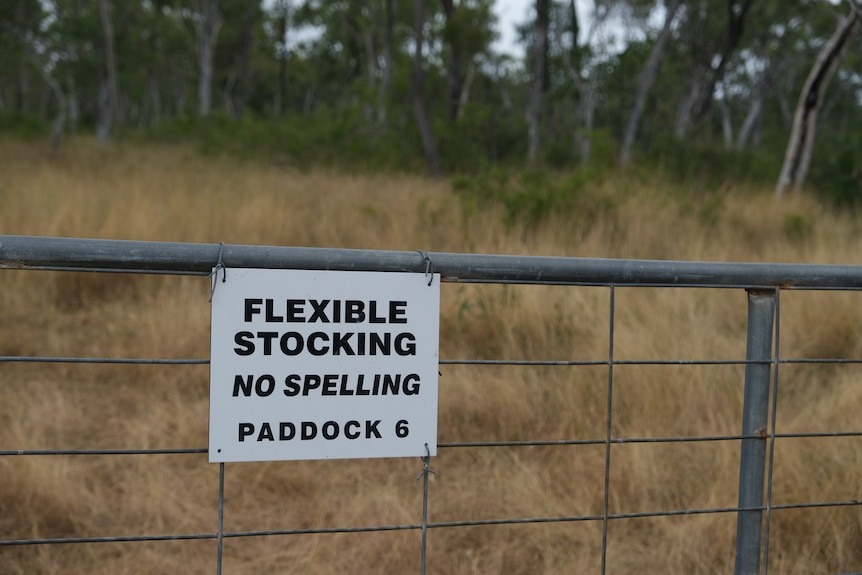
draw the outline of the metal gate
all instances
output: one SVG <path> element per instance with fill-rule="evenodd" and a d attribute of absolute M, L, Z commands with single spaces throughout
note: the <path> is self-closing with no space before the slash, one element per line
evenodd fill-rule
<path fill-rule="evenodd" d="M 10 236 L 0 236 L 0 275 L 28 270 L 210 276 L 218 261 L 226 268 L 262 268 L 391 272 L 440 273 L 444 285 L 469 283 L 560 286 L 566 289 L 598 288 L 606 292 L 608 326 L 607 355 L 600 360 L 483 358 L 441 358 L 440 366 L 535 366 L 602 369 L 606 370 L 604 434 L 597 437 L 572 437 L 550 440 L 525 438 L 514 441 L 484 441 L 479 437 L 439 443 L 440 450 L 591 446 L 603 449 L 603 485 L 601 513 L 546 516 L 542 515 L 429 522 L 429 479 L 434 467 L 426 458 L 418 469 L 423 508 L 416 510 L 417 522 L 406 524 L 308 527 L 241 531 L 224 531 L 225 463 L 220 464 L 217 505 L 218 521 L 211 532 L 118 535 L 114 536 L 32 537 L 25 533 L 0 533 L 0 549 L 113 542 L 215 540 L 216 568 L 221 573 L 224 539 L 338 533 L 363 533 L 408 530 L 421 533 L 421 561 L 415 568 L 423 574 L 436 556 L 425 547 L 429 531 L 469 527 L 590 522 L 601 526 L 601 574 L 609 573 L 609 525 L 617 521 L 710 514 L 728 514 L 736 516 L 735 565 L 735 574 L 769 573 L 771 525 L 776 512 L 862 506 L 862 495 L 834 501 L 773 501 L 774 459 L 778 442 L 791 438 L 852 439 L 858 440 L 862 431 L 782 432 L 777 408 L 782 368 L 788 365 L 826 365 L 844 367 L 862 363 L 862 359 L 851 357 L 783 357 L 780 340 L 781 298 L 788 291 L 853 292 L 862 288 L 862 266 L 652 261 L 333 249 L 172 243 Z M 737 434 L 658 437 L 618 433 L 614 418 L 615 370 L 635 365 L 676 366 L 719 365 L 739 366 L 744 373 L 741 427 Z M 629 290 L 652 289 L 670 290 L 715 288 L 739 293 L 740 306 L 747 301 L 745 357 L 694 359 L 668 357 L 644 359 L 618 358 L 615 353 L 619 293 Z M 738 498 L 736 506 L 617 511 L 610 504 L 615 450 L 631 444 L 686 444 L 697 446 L 712 442 L 732 442 L 739 445 Z M 178 456 L 205 453 L 207 447 L 158 449 L 22 449 L 14 445 L 0 445 L 0 458 L 51 458 L 162 455 Z M 17 363 L 207 365 L 208 358 L 76 357 L 21 356 L 0 354 L 0 380 L 5 380 L 2 367 Z M 4 321 L 3 330 L 17 329 Z"/>

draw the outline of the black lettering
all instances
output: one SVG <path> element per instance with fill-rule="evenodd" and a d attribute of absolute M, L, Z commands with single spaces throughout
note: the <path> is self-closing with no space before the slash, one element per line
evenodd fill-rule
<path fill-rule="evenodd" d="M 280 323 L 284 321 L 284 318 L 280 316 L 276 316 L 274 313 L 274 301 L 271 299 L 266 299 L 265 304 L 265 321 L 269 323 Z"/>
<path fill-rule="evenodd" d="M 389 323 L 407 323 L 406 314 L 406 309 L 407 301 L 389 301 Z"/>
<path fill-rule="evenodd" d="M 413 373 L 404 377 L 402 384 L 402 387 L 404 395 L 418 395 L 420 388 L 420 378 L 418 374 Z"/>
<path fill-rule="evenodd" d="M 317 425 L 313 422 L 302 422 L 301 427 L 301 440 L 310 440 L 315 438 L 317 434 Z"/>
<path fill-rule="evenodd" d="M 338 394 L 335 388 L 336 388 L 338 375 L 336 374 L 326 374 L 323 378 L 323 384 L 322 395 L 334 396 Z M 344 384 L 342 382 L 342 389 L 344 388 Z"/>
<path fill-rule="evenodd" d="M 278 332 L 257 332 L 257 337 L 264 340 L 263 353 L 265 355 L 272 355 L 272 340 L 278 337 Z"/>
<path fill-rule="evenodd" d="M 245 301 L 245 307 L 244 322 L 251 322 L 254 314 L 261 314 L 260 308 L 254 306 L 262 304 L 263 300 L 259 298 L 246 298 Z"/>
<path fill-rule="evenodd" d="M 272 375 L 263 375 L 258 378 L 255 384 L 255 391 L 258 396 L 263 397 L 267 397 L 272 394 L 275 389 L 276 384 L 275 379 Z M 265 383 L 267 387 L 263 387 Z"/>
<path fill-rule="evenodd" d="M 366 439 L 372 438 L 372 434 L 376 438 L 382 438 L 377 427 L 381 422 L 381 420 L 375 420 L 372 424 L 372 422 L 366 419 L 366 428 L 365 426 L 366 434 L 365 432 Z"/>
<path fill-rule="evenodd" d="M 274 441 L 273 433 L 270 425 L 268 422 L 264 422 L 261 426 L 261 428 L 257 438 L 258 442 L 265 440 L 270 441 Z"/>
<path fill-rule="evenodd" d="M 329 335 L 323 332 L 314 332 L 307 337 L 307 346 L 308 350 L 312 355 L 317 356 L 325 355 L 329 351 L 329 347 L 324 345 L 319 347 L 314 344 L 318 340 L 322 340 L 325 342 L 329 342 Z"/>
<path fill-rule="evenodd" d="M 286 377 L 285 382 L 285 389 L 283 392 L 285 396 L 292 397 L 297 396 L 299 393 L 301 388 L 300 385 L 301 378 L 299 374 L 291 374 Z"/>
<path fill-rule="evenodd" d="M 382 333 L 371 332 L 370 336 L 369 351 L 369 355 L 377 355 L 378 351 L 383 355 L 391 355 L 391 333 L 388 332 Z"/>
<path fill-rule="evenodd" d="M 395 338 L 395 350 L 397 354 L 401 356 L 416 355 L 416 346 L 414 333 L 406 332 L 398 334 Z"/>
<path fill-rule="evenodd" d="M 354 332 L 347 332 L 343 334 L 338 332 L 334 332 L 332 340 L 332 355 L 341 355 L 342 351 L 347 355 L 356 355 L 348 340 L 354 335 Z"/>
<path fill-rule="evenodd" d="M 408 420 L 401 419 L 396 424 L 395 431 L 397 438 L 403 438 L 409 435 L 409 424 Z"/>
<path fill-rule="evenodd" d="M 358 378 L 356 392 L 356 396 L 367 396 L 370 394 L 370 390 L 364 388 L 364 374 L 358 374 Z"/>
<path fill-rule="evenodd" d="M 361 426 L 359 422 L 354 420 L 351 420 L 345 424 L 344 429 L 344 434 L 346 438 L 351 439 L 356 439 L 360 436 L 360 432 Z M 357 428 L 356 432 L 351 432 L 349 428 Z"/>
<path fill-rule="evenodd" d="M 303 352 L 304 345 L 304 341 L 301 334 L 294 331 L 283 333 L 280 339 L 280 347 L 283 354 L 290 356 L 296 356 Z M 293 340 L 293 346 L 291 346 L 291 340 Z"/>
<path fill-rule="evenodd" d="M 304 381 L 303 390 L 303 396 L 308 396 L 311 390 L 319 388 L 321 384 L 321 379 L 319 375 L 313 374 L 306 374 Z"/>
<path fill-rule="evenodd" d="M 323 424 L 321 431 L 322 436 L 327 440 L 331 440 L 337 438 L 339 434 L 339 426 L 337 422 L 332 421 L 328 421 Z"/>
<path fill-rule="evenodd" d="M 287 309 L 286 322 L 297 323 L 302 323 L 306 321 L 303 314 L 304 310 L 303 305 L 304 307 L 305 300 L 291 299 L 286 299 L 286 305 Z"/>
<path fill-rule="evenodd" d="M 255 350 L 255 347 L 253 341 L 254 336 L 253 332 L 243 331 L 235 334 L 234 340 L 238 347 L 234 348 L 235 354 L 242 356 L 247 356 L 253 354 Z"/>
<path fill-rule="evenodd" d="M 386 317 L 380 316 L 377 315 L 377 301 L 373 300 L 369 302 L 369 317 L 368 319 L 369 323 L 386 323 Z"/>
<path fill-rule="evenodd" d="M 399 390 L 400 382 L 400 374 L 394 376 L 394 378 L 389 374 L 383 374 L 383 384 L 382 395 L 387 395 L 391 392 L 392 395 L 397 395 Z"/>
<path fill-rule="evenodd" d="M 255 429 L 253 423 L 240 423 L 238 427 L 239 427 L 239 439 L 238 437 L 239 442 L 244 442 L 245 438 L 253 433 Z"/>
<path fill-rule="evenodd" d="M 291 440 L 295 437 L 296 431 L 295 424 L 288 422 L 281 422 L 279 425 L 279 440 L 285 441 L 286 440 Z"/>
<path fill-rule="evenodd" d="M 238 397 L 241 391 L 245 397 L 250 397 L 252 391 L 253 377 L 252 375 L 248 375 L 244 381 L 242 375 L 235 375 L 234 387 L 232 395 L 234 397 Z"/>
<path fill-rule="evenodd" d="M 330 323 L 330 321 L 326 314 L 325 309 L 330 302 L 330 300 L 310 300 L 313 309 L 313 313 L 309 319 L 309 323 L 321 322 L 324 323 Z"/>
<path fill-rule="evenodd" d="M 354 391 L 347 387 L 348 379 L 348 375 L 344 373 L 341 377 L 341 383 L 339 395 L 354 395 Z M 362 378 L 365 377 L 361 374 L 359 374 L 359 386 L 361 387 Z M 359 394 L 358 389 L 356 394 Z"/>
<path fill-rule="evenodd" d="M 346 314 L 345 321 L 348 323 L 361 323 L 365 321 L 366 315 L 364 309 L 365 305 L 363 301 L 355 300 L 348 300 L 345 302 L 346 306 Z"/>

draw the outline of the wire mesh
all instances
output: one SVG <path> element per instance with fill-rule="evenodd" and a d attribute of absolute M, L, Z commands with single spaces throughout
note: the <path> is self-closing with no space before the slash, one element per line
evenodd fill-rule
<path fill-rule="evenodd" d="M 764 574 L 770 570 L 770 547 L 776 511 L 855 508 L 862 505 L 862 494 L 841 500 L 773 503 L 777 445 L 780 441 L 797 439 L 820 440 L 862 438 L 862 430 L 835 431 L 823 430 L 779 432 L 778 422 L 779 369 L 783 366 L 840 367 L 862 364 L 862 357 L 784 357 L 781 351 L 781 292 L 786 289 L 803 290 L 856 291 L 862 284 L 843 270 L 844 283 L 833 278 L 823 284 L 819 278 L 830 275 L 813 265 L 793 269 L 801 275 L 772 286 L 775 304 L 774 325 L 768 329 L 775 335 L 767 359 L 738 358 L 620 358 L 616 352 L 619 304 L 617 296 L 620 290 L 650 288 L 699 289 L 704 288 L 745 289 L 753 286 L 737 279 L 748 276 L 749 266 L 742 271 L 705 264 L 700 272 L 700 283 L 689 280 L 682 284 L 644 280 L 621 284 L 610 281 L 586 281 L 576 278 L 504 279 L 472 270 L 469 277 L 445 276 L 445 267 L 435 260 L 435 270 L 444 272 L 444 281 L 516 284 L 548 284 L 571 290 L 586 286 L 607 290 L 607 333 L 606 356 L 598 359 L 548 358 L 442 358 L 439 365 L 470 369 L 497 368 L 540 368 L 559 369 L 600 368 L 606 370 L 602 435 L 553 439 L 536 438 L 442 441 L 438 443 L 439 450 L 464 450 L 550 448 L 602 448 L 601 505 L 599 512 L 566 514 L 526 514 L 485 518 L 430 521 L 429 468 L 428 457 L 421 462 L 421 508 L 416 510 L 419 522 L 370 525 L 261 529 L 224 529 L 225 463 L 220 463 L 217 490 L 217 528 L 215 532 L 141 534 L 97 536 L 29 537 L 20 532 L 0 535 L 0 548 L 52 545 L 212 540 L 217 542 L 216 573 L 223 573 L 224 541 L 230 539 L 418 531 L 422 538 L 419 571 L 425 575 L 427 563 L 433 566 L 434 556 L 429 557 L 426 543 L 427 531 L 475 527 L 593 523 L 601 526 L 600 574 L 614 572 L 611 524 L 628 520 L 734 514 L 739 518 L 751 513 L 756 519 L 757 531 L 763 530 L 763 540 L 754 547 Z M 621 434 L 618 427 L 626 424 L 615 419 L 615 399 L 625 399 L 625 387 L 618 386 L 616 368 L 707 367 L 741 368 L 764 367 L 770 372 L 769 425 L 751 433 L 679 433 L 655 436 Z M 765 473 L 765 500 L 762 505 L 694 505 L 668 509 L 615 510 L 612 503 L 618 465 L 615 449 L 632 445 L 675 446 L 713 444 L 740 445 L 747 441 L 763 442 L 768 455 L 761 471 Z M 71 364 L 155 366 L 207 365 L 207 358 L 162 358 L 1 355 L 0 366 L 15 364 Z M 89 448 L 63 449 L 12 449 L 0 444 L 0 458 L 33 457 L 142 456 L 162 455 L 191 456 L 206 453 L 207 447 L 118 449 Z M 158 269 L 138 269 L 131 265 L 106 267 L 38 264 L 31 269 L 98 272 L 164 273 Z M 175 261 L 166 273 L 205 276 L 202 271 Z M 517 262 L 507 260 L 507 270 L 518 269 Z M 622 262 L 628 268 L 638 267 L 638 262 Z M 230 262 L 231 248 L 225 250 L 225 261 Z M 685 270 L 697 270 L 697 264 L 687 264 Z M 737 573 L 747 572 L 737 564 Z M 326 252 L 316 252 L 326 260 Z"/>

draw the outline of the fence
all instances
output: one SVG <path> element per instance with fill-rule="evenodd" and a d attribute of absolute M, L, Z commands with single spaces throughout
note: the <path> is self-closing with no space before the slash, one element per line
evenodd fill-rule
<path fill-rule="evenodd" d="M 422 495 L 421 521 L 405 524 L 313 527 L 234 531 L 224 530 L 225 464 L 219 464 L 217 525 L 214 532 L 91 536 L 85 533 L 66 537 L 30 537 L 25 533 L 0 533 L 0 550 L 26 549 L 74 544 L 215 540 L 216 570 L 222 572 L 223 541 L 238 538 L 405 531 L 421 532 L 421 557 L 416 569 L 424 574 L 436 557 L 426 549 L 428 531 L 507 525 L 551 525 L 582 522 L 601 525 L 601 574 L 609 573 L 609 525 L 615 522 L 706 515 L 736 515 L 735 564 L 735 574 L 769 573 L 771 530 L 774 514 L 780 511 L 853 508 L 862 505 L 862 496 L 832 501 L 773 502 L 776 442 L 795 438 L 859 440 L 862 431 L 778 432 L 779 372 L 787 366 L 811 365 L 844 368 L 862 364 L 862 359 L 849 357 L 782 357 L 780 297 L 787 291 L 850 292 L 862 289 L 862 266 L 651 261 L 299 248 L 0 236 L 0 269 L 208 276 L 218 260 L 227 268 L 269 268 L 426 273 L 430 264 L 445 284 L 549 285 L 569 289 L 597 288 L 606 291 L 608 326 L 607 357 L 598 360 L 493 358 L 487 359 L 440 358 L 442 366 L 529 366 L 606 369 L 604 432 L 602 437 L 569 437 L 551 440 L 527 438 L 514 441 L 486 441 L 479 438 L 438 443 L 439 450 L 517 448 L 602 448 L 603 454 L 601 513 L 429 521 L 429 478 L 435 465 L 426 459 L 419 470 Z M 662 290 L 715 288 L 748 294 L 745 358 L 688 358 L 621 359 L 614 356 L 619 293 L 623 290 L 656 288 Z M 632 366 L 735 366 L 744 371 L 741 429 L 735 434 L 658 437 L 618 435 L 614 417 L 616 370 Z M 712 442 L 731 442 L 739 445 L 738 498 L 736 506 L 616 511 L 610 504 L 615 449 L 634 444 L 703 445 Z M 178 456 L 205 453 L 206 447 L 157 449 L 20 449 L 13 445 L 0 445 L 0 464 L 12 458 L 111 457 L 146 455 Z M 207 359 L 160 359 L 120 357 L 58 357 L 1 355 L 0 367 L 23 363 L 168 365 L 209 363 Z M 4 322 L 4 330 L 17 329 Z M 854 570 L 862 570 L 862 560 Z"/>

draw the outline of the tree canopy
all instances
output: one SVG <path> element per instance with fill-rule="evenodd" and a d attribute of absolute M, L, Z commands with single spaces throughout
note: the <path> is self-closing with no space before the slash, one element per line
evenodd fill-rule
<path fill-rule="evenodd" d="M 22 132 L 52 130 L 56 146 L 63 134 L 92 131 L 104 139 L 140 134 L 163 138 L 196 137 L 211 149 L 269 154 L 282 160 L 454 173 L 473 172 L 498 166 L 607 169 L 657 166 L 674 174 L 709 178 L 716 174 L 777 181 L 800 97 L 820 55 L 843 21 L 854 20 L 859 9 L 853 0 L 536 0 L 519 29 L 519 57 L 501 51 L 496 41 L 500 31 L 493 0 L 266 0 L 6 0 L 0 18 L 0 129 Z M 812 178 L 848 200 L 862 195 L 862 163 L 857 152 L 862 136 L 862 51 L 853 26 L 825 81 L 817 86 L 817 144 L 808 149 Z"/>

